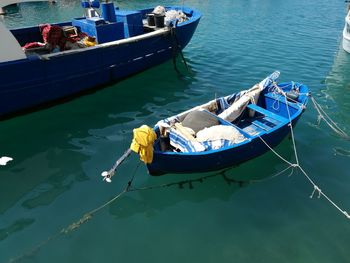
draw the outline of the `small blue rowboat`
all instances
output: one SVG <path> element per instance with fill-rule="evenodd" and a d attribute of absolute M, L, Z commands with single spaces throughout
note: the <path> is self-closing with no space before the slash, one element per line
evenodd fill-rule
<path fill-rule="evenodd" d="M 150 175 L 161 175 L 167 173 L 197 173 L 218 170 L 234 166 L 266 153 L 271 148 L 277 146 L 291 131 L 289 124 L 295 125 L 306 108 L 309 90 L 307 86 L 296 82 L 278 83 L 275 82 L 280 73 L 276 71 L 261 82 L 250 89 L 228 96 L 213 100 L 207 103 L 189 110 L 180 114 L 158 122 L 154 129 L 157 137 L 154 143 L 153 161 L 147 165 Z"/>
<path fill-rule="evenodd" d="M 15 114 L 66 98 L 76 96 L 84 92 L 127 77 L 159 64 L 176 56 L 190 41 L 202 16 L 199 12 L 191 8 L 180 6 L 150 8 L 141 10 L 122 10 L 115 8 L 112 2 L 108 1 L 100 3 L 96 0 L 83 0 L 82 5 L 85 11 L 85 16 L 60 23 L 51 25 L 45 24 L 38 26 L 8 30 L 0 19 L 0 119 L 9 117 Z M 8 4 L 34 0 L 8 0 L 0 2 L 0 9 Z"/>

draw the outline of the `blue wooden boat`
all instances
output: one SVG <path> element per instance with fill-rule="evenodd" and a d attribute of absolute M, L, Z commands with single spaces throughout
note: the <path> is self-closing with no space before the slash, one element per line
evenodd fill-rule
<path fill-rule="evenodd" d="M 4 117 L 64 98 L 78 95 L 84 92 L 121 79 L 149 68 L 170 59 L 184 48 L 188 44 L 194 33 L 201 17 L 199 12 L 191 8 L 171 6 L 164 9 L 165 14 L 154 13 L 154 8 L 139 10 L 120 10 L 114 7 L 113 2 L 100 3 L 96 0 L 88 1 L 83 0 L 82 4 L 85 11 L 85 17 L 75 18 L 70 21 L 48 26 L 56 30 L 44 36 L 45 30 L 44 25 L 8 30 L 0 20 L 0 119 Z M 61 28 L 62 38 L 66 41 L 64 45 L 52 36 L 57 36 L 57 28 Z M 3 3 L 23 2 L 32 0 L 7 0 Z M 174 16 L 167 19 L 168 12 L 180 14 L 180 18 Z"/>
<path fill-rule="evenodd" d="M 154 129 L 157 135 L 154 145 L 154 152 L 153 161 L 147 165 L 150 175 L 161 175 L 167 173 L 196 173 L 212 171 L 232 167 L 261 155 L 278 145 L 291 131 L 289 124 L 295 125 L 306 108 L 308 100 L 308 86 L 296 82 L 276 83 L 279 72 L 274 73 L 252 88 L 239 93 L 214 100 L 180 114 L 158 122 Z M 204 138 L 199 145 L 189 139 L 186 129 L 190 126 L 196 126 L 198 130 L 198 123 L 204 122 L 204 127 L 209 131 L 211 124 L 204 117 L 216 121 L 215 127 L 209 136 L 213 139 Z M 227 131 L 233 130 L 235 141 L 227 141 L 227 136 L 218 138 L 216 127 L 220 127 Z M 179 122 L 180 123 L 180 133 L 176 126 Z M 195 135 L 197 141 L 200 131 Z M 203 120 L 194 119 L 198 116 Z M 188 123 L 186 119 L 191 115 Z M 185 132 L 182 131 L 185 125 Z"/>

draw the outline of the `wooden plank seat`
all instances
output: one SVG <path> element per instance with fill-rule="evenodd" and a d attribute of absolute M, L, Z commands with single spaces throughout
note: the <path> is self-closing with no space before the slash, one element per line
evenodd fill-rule
<path fill-rule="evenodd" d="M 248 104 L 247 106 L 248 108 L 257 112 L 267 117 L 269 117 L 280 122 L 284 122 L 282 123 L 289 122 L 287 121 L 289 120 L 284 117 L 276 114 L 261 107 L 255 104 Z"/>
<path fill-rule="evenodd" d="M 248 123 L 251 123 L 251 125 L 246 126 L 244 130 L 245 130 L 252 135 L 255 134 L 259 134 L 264 131 L 265 132 L 267 132 L 274 128 L 284 124 L 289 120 L 284 117 L 279 115 L 265 109 L 255 104 L 249 104 L 248 106 L 247 104 L 247 109 L 256 111 L 255 112 L 255 116 L 251 119 L 247 119 Z"/>

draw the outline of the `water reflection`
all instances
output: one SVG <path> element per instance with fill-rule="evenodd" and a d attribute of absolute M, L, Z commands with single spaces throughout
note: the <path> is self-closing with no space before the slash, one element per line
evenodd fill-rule
<path fill-rule="evenodd" d="M 286 165 L 282 163 L 274 154 L 270 152 L 260 157 L 236 167 L 221 171 L 201 174 L 183 175 L 168 175 L 160 177 L 148 177 L 143 179 L 142 182 L 133 182 L 133 186 L 135 190 L 109 206 L 109 212 L 117 219 L 127 218 L 137 214 L 142 214 L 146 217 L 153 217 L 164 210 L 185 201 L 193 203 L 202 203 L 211 200 L 221 201 L 225 202 L 233 198 L 234 194 L 243 187 L 249 187 L 249 185 L 262 182 L 271 179 L 273 175 L 285 169 Z M 277 149 L 282 155 L 287 156 L 287 159 L 292 159 L 292 149 L 290 144 L 290 140 L 285 140 Z M 261 167 L 263 168 L 259 174 L 254 167 Z M 137 174 L 136 177 L 141 177 L 145 174 Z M 283 176 L 291 172 L 289 169 Z"/>
<path fill-rule="evenodd" d="M 17 220 L 10 225 L 4 228 L 0 228 L 0 241 L 4 240 L 5 239 L 12 234 L 18 232 L 34 223 L 36 221 L 32 218 L 22 218 Z"/>
<path fill-rule="evenodd" d="M 348 113 L 350 110 L 350 65 L 350 54 L 344 51 L 340 43 L 339 49 L 336 54 L 332 68 L 325 80 L 326 88 L 322 91 L 323 97 L 326 102 L 324 106 L 327 106 L 327 111 L 331 113 L 331 117 L 336 120 L 336 123 L 346 132 L 344 133 L 350 134 L 350 122 L 348 117 Z M 350 150 L 345 148 L 347 145 L 343 143 L 342 144 L 334 148 L 334 154 L 338 156 L 349 157 Z"/>
<path fill-rule="evenodd" d="M 348 118 L 347 113 L 350 109 L 350 74 L 349 75 L 350 67 L 350 54 L 344 51 L 340 45 L 339 49 L 336 55 L 331 70 L 325 80 L 326 87 L 323 93 L 326 99 L 330 99 L 331 101 L 335 102 L 335 113 L 338 113 L 342 120 L 347 122 Z"/>
<path fill-rule="evenodd" d="M 1 153 L 11 155 L 14 159 L 12 163 L 0 170 L 0 212 L 7 220 L 8 224 L 0 223 L 2 241 L 12 235 L 29 227 L 36 229 L 35 218 L 46 215 L 39 213 L 30 224 L 19 223 L 19 216 L 29 210 L 36 210 L 42 207 L 48 207 L 55 206 L 56 200 L 61 196 L 69 202 L 66 196 L 68 192 L 82 183 L 90 180 L 94 181 L 104 167 L 110 164 L 115 155 L 114 149 L 125 149 L 128 145 L 132 129 L 147 121 L 152 126 L 157 118 L 164 115 L 164 111 L 169 103 L 176 103 L 189 95 L 175 95 L 189 90 L 195 78 L 182 75 L 178 75 L 174 72 L 172 63 L 166 63 L 157 67 L 108 87 L 93 94 L 82 97 L 71 102 L 1 122 L 0 127 L 0 137 Z M 105 187 L 100 184 L 95 193 L 102 192 Z M 106 153 L 99 145 L 104 145 L 108 149 Z"/>
<path fill-rule="evenodd" d="M 350 68 L 350 54 L 344 51 L 340 45 L 338 52 L 336 54 L 332 68 L 325 80 L 326 88 L 325 94 L 329 96 L 332 100 L 337 102 L 338 106 L 342 107 L 343 106 L 347 107 L 343 110 L 349 110 L 349 105 L 348 101 L 350 86 L 350 76 L 349 72 Z"/>

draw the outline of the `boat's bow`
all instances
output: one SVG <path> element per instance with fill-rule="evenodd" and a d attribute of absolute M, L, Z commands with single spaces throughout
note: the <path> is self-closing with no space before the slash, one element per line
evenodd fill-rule
<path fill-rule="evenodd" d="M 13 35 L 4 25 L 0 20 L 0 34 L 1 38 L 0 53 L 0 63 L 5 62 L 13 61 L 21 59 L 25 59 L 26 57 L 25 53 L 16 39 Z"/>

